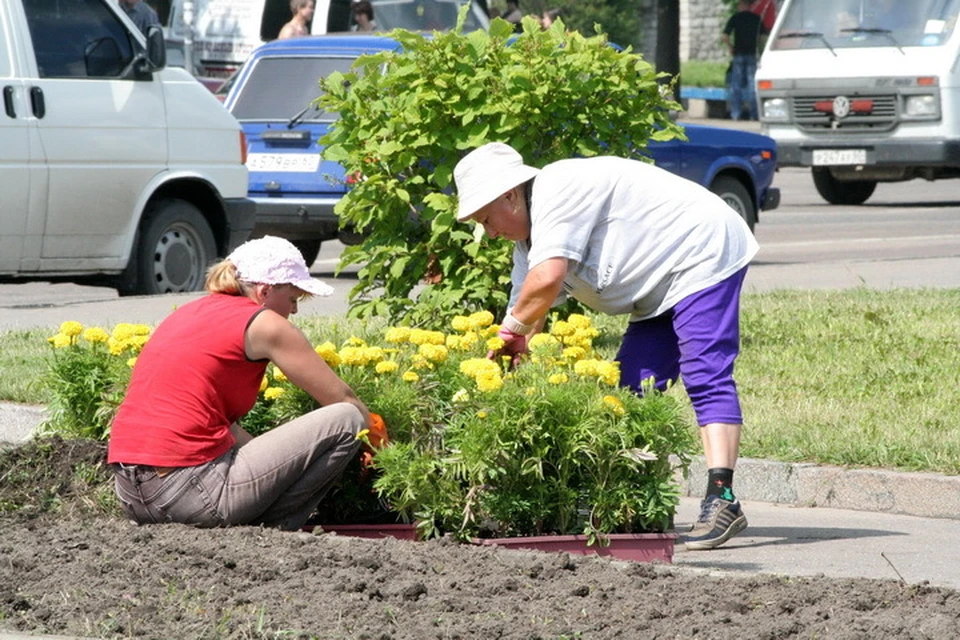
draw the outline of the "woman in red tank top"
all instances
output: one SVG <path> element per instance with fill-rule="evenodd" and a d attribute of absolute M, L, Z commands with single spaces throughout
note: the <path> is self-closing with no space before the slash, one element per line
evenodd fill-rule
<path fill-rule="evenodd" d="M 331 295 L 332 287 L 312 278 L 300 252 L 287 240 L 268 236 L 245 243 L 207 272 L 206 289 L 210 294 L 179 308 L 159 325 L 137 359 L 126 396 L 112 424 L 107 457 L 115 472 L 117 494 L 125 512 L 135 523 L 174 522 L 204 526 L 260 524 L 294 530 L 302 525 L 360 447 L 355 435 L 368 424 L 371 415 L 364 404 L 315 351 L 305 335 L 287 319 L 297 312 L 298 300 L 307 295 Z M 272 362 L 322 407 L 253 439 L 237 422 L 253 407 L 267 365 Z"/>

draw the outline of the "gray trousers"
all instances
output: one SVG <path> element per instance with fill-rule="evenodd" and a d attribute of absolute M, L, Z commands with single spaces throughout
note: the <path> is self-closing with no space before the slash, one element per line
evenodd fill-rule
<path fill-rule="evenodd" d="M 294 531 L 304 524 L 325 494 L 337 480 L 361 446 L 355 435 L 366 426 L 360 411 L 351 403 L 338 403 L 311 412 L 255 438 L 242 447 L 236 447 L 210 462 L 195 466 L 178 468 L 161 477 L 152 466 L 113 464 L 117 494 L 125 514 L 139 524 L 174 522 L 209 527 L 243 524 L 259 524 Z"/>

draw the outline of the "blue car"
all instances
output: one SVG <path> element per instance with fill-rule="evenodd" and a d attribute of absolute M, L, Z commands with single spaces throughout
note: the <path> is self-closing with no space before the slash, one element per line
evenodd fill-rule
<path fill-rule="evenodd" d="M 319 141 L 336 119 L 336 114 L 327 113 L 310 106 L 320 92 L 315 80 L 336 71 L 347 72 L 358 55 L 399 47 L 393 39 L 377 35 L 337 34 L 274 41 L 258 47 L 230 82 L 224 104 L 241 123 L 248 142 L 249 197 L 256 203 L 256 219 L 253 237 L 268 234 L 289 238 L 303 253 L 309 265 L 314 261 L 323 241 L 338 239 L 349 245 L 361 239 L 349 230 L 340 230 L 334 207 L 349 187 L 342 165 L 321 159 Z M 657 165 L 710 188 L 736 209 L 752 228 L 758 220 L 758 211 L 776 208 L 780 191 L 771 187 L 776 167 L 776 144 L 771 138 L 749 132 L 688 124 L 686 130 L 689 141 L 652 142 L 647 149 Z"/>

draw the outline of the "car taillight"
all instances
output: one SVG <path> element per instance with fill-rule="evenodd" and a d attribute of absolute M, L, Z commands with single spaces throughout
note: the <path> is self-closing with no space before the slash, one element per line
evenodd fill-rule
<path fill-rule="evenodd" d="M 248 151 L 246 138 L 245 133 L 241 130 L 239 134 L 240 140 L 241 159 L 241 163 L 245 165 L 246 164 Z"/>

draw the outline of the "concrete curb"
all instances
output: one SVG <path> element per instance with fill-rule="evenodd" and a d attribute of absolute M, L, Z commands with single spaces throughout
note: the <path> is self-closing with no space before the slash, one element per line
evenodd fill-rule
<path fill-rule="evenodd" d="M 810 507 L 820 507 L 936 518 L 960 519 L 960 477 L 929 473 L 899 472 L 877 469 L 850 469 L 806 463 L 788 463 L 746 458 L 738 460 L 734 483 L 736 496 L 742 500 Z M 698 457 L 692 461 L 687 478 L 677 477 L 684 496 L 702 497 L 705 488 L 707 472 L 704 458 Z"/>

